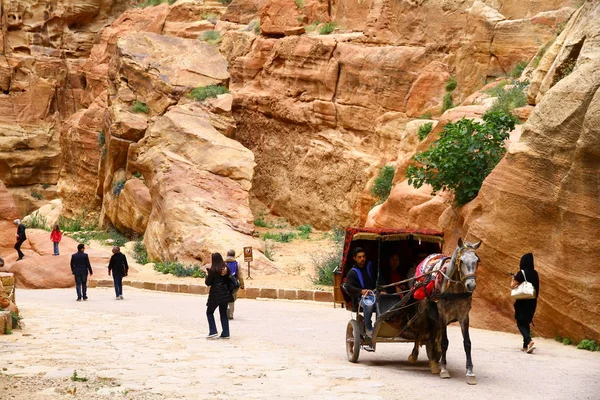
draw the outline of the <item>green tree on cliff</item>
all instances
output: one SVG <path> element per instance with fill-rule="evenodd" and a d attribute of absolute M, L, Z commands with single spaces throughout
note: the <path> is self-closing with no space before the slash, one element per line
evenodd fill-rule
<path fill-rule="evenodd" d="M 484 180 L 506 153 L 505 142 L 515 125 L 513 117 L 502 111 L 487 112 L 483 117 L 484 122 L 480 123 L 464 118 L 456 122 L 447 124 L 441 134 L 439 139 L 434 142 L 430 148 L 413 156 L 413 164 L 407 169 L 406 176 L 410 185 L 419 188 L 425 184 L 432 185 L 434 195 L 438 191 L 448 190 L 453 193 L 455 201 L 458 205 L 463 205 L 476 197 Z"/>

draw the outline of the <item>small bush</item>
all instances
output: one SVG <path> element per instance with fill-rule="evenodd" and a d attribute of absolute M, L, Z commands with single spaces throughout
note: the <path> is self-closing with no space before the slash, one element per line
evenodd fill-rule
<path fill-rule="evenodd" d="M 120 180 L 116 182 L 115 182 L 113 186 L 113 194 L 118 197 L 124 188 L 125 184 L 125 180 Z"/>
<path fill-rule="evenodd" d="M 335 226 L 332 229 L 332 238 L 335 244 L 340 245 L 344 243 L 345 237 L 345 229 L 341 227 Z"/>
<path fill-rule="evenodd" d="M 137 241 L 134 246 L 134 258 L 136 262 L 143 265 L 149 263 L 149 260 L 147 250 L 144 245 L 142 241 Z"/>
<path fill-rule="evenodd" d="M 394 176 L 395 172 L 395 168 L 390 165 L 384 165 L 381 169 L 377 177 L 371 190 L 371 193 L 378 199 L 378 203 L 383 203 L 388 197 L 391 191 L 392 187 L 392 183 Z"/>
<path fill-rule="evenodd" d="M 264 253 L 263 253 L 266 258 L 271 261 L 274 261 L 274 254 L 272 250 L 271 245 L 267 242 L 265 242 L 264 245 Z"/>
<path fill-rule="evenodd" d="M 571 339 L 569 338 L 564 338 L 562 341 L 563 345 L 571 345 L 572 343 Z"/>
<path fill-rule="evenodd" d="M 180 277 L 188 277 L 203 278 L 206 276 L 206 272 L 200 268 L 202 267 L 196 264 L 191 266 L 186 266 L 182 263 L 174 261 L 168 261 L 156 263 L 154 268 L 155 270 L 164 274 L 171 274 Z"/>
<path fill-rule="evenodd" d="M 44 183 L 43 185 L 42 183 L 42 187 L 43 189 L 47 189 L 52 185 L 48 183 Z"/>
<path fill-rule="evenodd" d="M 87 216 L 87 212 L 84 210 L 81 214 L 72 218 L 67 218 L 60 215 L 58 223 L 63 232 L 79 232 L 79 231 L 92 229 L 91 226 L 84 225 L 84 222 Z"/>
<path fill-rule="evenodd" d="M 336 26 L 337 25 L 333 22 L 327 22 L 320 27 L 319 32 L 322 35 L 326 35 L 331 33 L 335 30 Z"/>
<path fill-rule="evenodd" d="M 84 382 L 88 381 L 88 378 L 86 377 L 82 377 L 78 376 L 77 372 L 75 369 L 72 376 L 71 375 L 71 380 L 77 382 Z"/>
<path fill-rule="evenodd" d="M 145 2 L 139 4 L 135 7 L 141 8 L 152 7 L 157 6 L 164 3 L 169 3 L 167 4 L 172 5 L 178 0 L 145 0 Z"/>
<path fill-rule="evenodd" d="M 31 195 L 34 199 L 41 200 L 43 199 L 43 197 L 39 192 L 35 191 L 34 191 L 30 193 L 32 194 Z"/>
<path fill-rule="evenodd" d="M 21 327 L 21 323 L 22 317 L 15 312 L 13 311 L 11 311 L 12 322 L 12 326 L 18 329 L 22 328 Z"/>
<path fill-rule="evenodd" d="M 136 171 L 132 173 L 132 176 L 139 179 L 140 177 L 141 179 L 142 175 L 140 172 Z"/>
<path fill-rule="evenodd" d="M 254 32 L 256 35 L 260 35 L 261 31 L 260 33 L 260 23 L 256 23 L 254 27 Z"/>
<path fill-rule="evenodd" d="M 577 349 L 581 349 L 591 351 L 600 351 L 600 345 L 595 342 L 597 341 L 593 340 L 583 339 L 585 340 L 580 341 L 578 345 L 577 344 Z"/>
<path fill-rule="evenodd" d="M 111 227 L 108 231 L 109 239 L 111 239 L 114 246 L 119 246 L 119 247 L 123 246 L 129 241 L 128 238 L 123 235 L 115 229 Z"/>
<path fill-rule="evenodd" d="M 434 194 L 439 191 L 448 190 L 453 193 L 455 201 L 460 207 L 476 197 L 483 181 L 502 158 L 506 152 L 505 141 L 515 125 L 512 116 L 500 111 L 487 112 L 483 117 L 483 123 L 474 122 L 474 120 L 464 118 L 456 122 L 447 124 L 440 136 L 431 146 L 428 150 L 418 153 L 412 158 L 413 164 L 408 167 L 406 174 L 409 184 L 418 189 L 426 183 L 432 186 Z"/>
<path fill-rule="evenodd" d="M 213 30 L 204 31 L 200 38 L 201 40 L 206 42 L 212 45 L 216 45 L 220 43 L 222 41 L 222 37 L 219 31 Z"/>
<path fill-rule="evenodd" d="M 136 113 L 145 113 L 147 114 L 149 110 L 148 106 L 144 103 L 136 100 L 133 106 L 132 111 Z"/>
<path fill-rule="evenodd" d="M 301 9 L 303 8 L 305 4 L 304 5 L 304 0 L 294 0 L 295 6 L 296 4 L 297 9 Z"/>
<path fill-rule="evenodd" d="M 275 233 L 267 232 L 261 236 L 262 241 L 263 240 L 273 240 L 277 242 L 285 243 L 289 243 L 290 242 L 298 236 L 295 233 L 291 232 L 285 232 Z"/>
<path fill-rule="evenodd" d="M 314 284 L 332 286 L 333 284 L 333 271 L 341 264 L 343 249 L 343 239 L 339 241 L 335 240 L 336 235 L 336 230 L 334 227 L 334 245 L 330 250 L 320 257 L 313 257 L 313 262 L 315 266 L 316 275 L 311 279 Z"/>
<path fill-rule="evenodd" d="M 198 101 L 203 101 L 209 98 L 215 98 L 219 95 L 229 93 L 229 90 L 225 86 L 219 85 L 209 85 L 209 86 L 194 88 L 190 93 L 191 97 Z"/>
<path fill-rule="evenodd" d="M 418 118 L 423 119 L 432 119 L 432 114 L 429 112 L 423 114 Z"/>
<path fill-rule="evenodd" d="M 264 219 L 264 215 L 260 215 L 259 217 L 254 219 L 254 225 L 260 227 L 268 228 L 273 227 Z"/>
<path fill-rule="evenodd" d="M 516 64 L 514 68 L 510 71 L 509 76 L 515 79 L 519 78 L 522 74 L 527 65 L 527 62 L 523 61 L 521 61 Z"/>
<path fill-rule="evenodd" d="M 221 4 L 226 6 L 228 5 L 233 1 L 231 0 L 218 0 L 220 4 L 221 2 Z"/>
<path fill-rule="evenodd" d="M 433 129 L 433 124 L 434 123 L 430 122 L 424 124 L 419 127 L 418 132 L 418 136 L 420 141 L 423 141 Z"/>
<path fill-rule="evenodd" d="M 300 233 L 298 235 L 299 238 L 304 239 L 304 240 L 309 239 L 310 234 L 312 231 L 313 230 L 311 225 L 309 224 L 304 224 L 306 225 L 301 225 L 297 227 L 297 229 Z"/>
<path fill-rule="evenodd" d="M 317 28 L 321 21 L 317 20 L 312 23 L 306 26 L 305 27 L 305 31 L 308 32 L 314 32 Z"/>
<path fill-rule="evenodd" d="M 98 146 L 101 147 L 101 148 L 105 146 L 106 142 L 105 134 L 104 134 L 103 130 L 100 130 L 99 129 L 97 138 Z"/>
<path fill-rule="evenodd" d="M 515 122 L 518 122 L 516 117 L 512 116 L 512 109 L 525 106 L 527 103 L 527 99 L 524 90 L 528 84 L 526 83 L 514 82 L 512 87 L 508 90 L 504 89 L 506 85 L 499 85 L 490 91 L 498 94 L 496 100 L 488 112 L 502 112 L 512 117 Z"/>
<path fill-rule="evenodd" d="M 441 111 L 441 113 L 444 113 L 445 111 L 454 107 L 453 101 L 452 92 L 448 92 L 444 95 Z"/>
<path fill-rule="evenodd" d="M 451 92 L 455 90 L 457 86 L 457 81 L 455 77 L 453 76 L 451 76 L 446 83 L 445 88 L 446 92 Z"/>
<path fill-rule="evenodd" d="M 208 21 L 214 25 L 218 22 L 218 17 L 217 15 L 213 13 L 208 13 L 210 14 L 203 14 L 202 17 L 203 20 L 207 20 Z"/>
<path fill-rule="evenodd" d="M 49 230 L 46 218 L 37 211 L 35 211 L 31 216 L 28 221 L 27 226 L 29 228 L 38 229 Z"/>
<path fill-rule="evenodd" d="M 563 338 L 561 336 L 557 335 L 556 334 L 555 339 L 556 341 L 560 343 L 564 342 L 563 341 Z"/>

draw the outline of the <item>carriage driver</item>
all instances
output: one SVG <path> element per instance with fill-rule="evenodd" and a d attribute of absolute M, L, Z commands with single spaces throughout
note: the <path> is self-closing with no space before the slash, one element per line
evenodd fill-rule
<path fill-rule="evenodd" d="M 370 261 L 367 264 L 365 250 L 357 246 L 353 251 L 353 258 L 355 262 L 352 269 L 347 273 L 346 289 L 353 301 L 360 302 L 362 296 L 366 294 L 369 291 L 375 289 L 376 285 L 375 277 L 372 270 Z M 373 332 L 373 328 L 371 319 L 375 305 L 363 305 L 363 308 L 365 327 L 367 335 L 371 336 Z"/>

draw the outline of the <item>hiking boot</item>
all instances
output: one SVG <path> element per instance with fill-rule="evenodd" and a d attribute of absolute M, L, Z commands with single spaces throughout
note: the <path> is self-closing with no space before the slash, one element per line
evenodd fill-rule
<path fill-rule="evenodd" d="M 218 333 L 210 333 L 205 337 L 208 339 L 214 339 L 218 337 Z"/>
<path fill-rule="evenodd" d="M 535 344 L 532 340 L 528 345 L 526 353 L 527 352 L 529 354 L 533 353 L 533 351 L 534 351 L 536 347 L 535 348 Z"/>

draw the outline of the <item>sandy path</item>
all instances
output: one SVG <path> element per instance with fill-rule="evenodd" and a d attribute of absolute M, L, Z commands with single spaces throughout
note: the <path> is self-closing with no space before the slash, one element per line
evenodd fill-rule
<path fill-rule="evenodd" d="M 516 395 L 523 399 L 597 399 L 600 392 L 600 381 L 597 377 L 600 354 L 577 350 L 549 340 L 537 339 L 539 349 L 533 356 L 519 352 L 520 337 L 516 335 L 472 329 L 474 363 L 479 382 L 478 386 L 468 386 L 464 379 L 464 357 L 458 328 L 450 327 L 449 366 L 454 379 L 444 381 L 429 373 L 426 360 L 411 366 L 406 360 L 411 348 L 408 344 L 381 344 L 377 353 L 362 353 L 358 364 L 351 364 L 345 358 L 344 335 L 349 313 L 326 304 L 303 302 L 242 300 L 238 302 L 230 340 L 206 340 L 205 296 L 151 292 L 125 287 L 125 301 L 115 301 L 110 288 L 90 289 L 89 302 L 76 302 L 74 289 L 19 291 L 19 304 L 25 324 L 24 330 L 1 338 L 0 399 L 33 399 L 65 398 L 64 391 L 76 389 L 76 399 L 227 399 L 232 398 L 305 399 L 396 399 L 400 398 L 423 399 L 514 399 Z M 73 383 L 69 378 L 75 369 L 90 381 Z M 525 380 L 529 386 L 517 390 Z"/>

